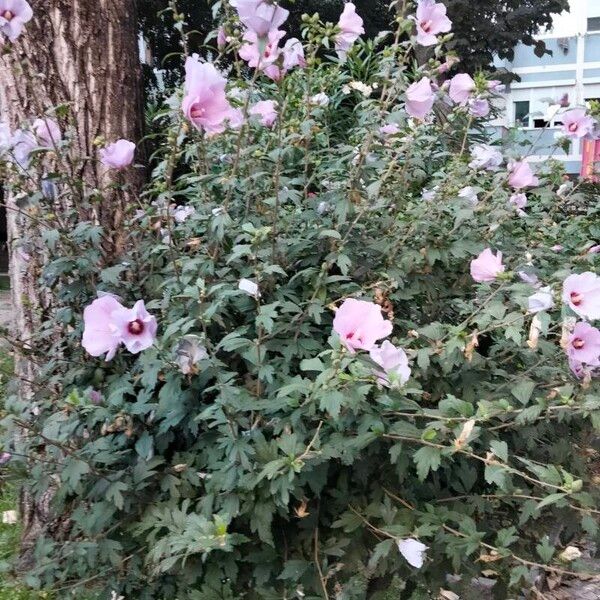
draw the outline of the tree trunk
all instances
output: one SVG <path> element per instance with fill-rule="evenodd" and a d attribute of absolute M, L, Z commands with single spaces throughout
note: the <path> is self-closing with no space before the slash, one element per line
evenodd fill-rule
<path fill-rule="evenodd" d="M 86 184 L 68 193 L 60 194 L 56 209 L 66 205 L 78 207 L 80 220 L 94 220 L 104 228 L 106 242 L 104 248 L 107 261 L 120 252 L 123 243 L 122 226 L 127 203 L 139 190 L 144 175 L 140 170 L 130 169 L 123 175 L 108 171 L 97 159 L 96 138 L 104 138 L 108 144 L 120 138 L 139 141 L 142 131 L 141 71 L 139 61 L 135 0 L 29 0 L 35 15 L 14 44 L 4 47 L 0 57 L 0 120 L 8 122 L 13 129 L 25 125 L 55 107 L 64 106 L 59 121 L 63 132 L 68 131 L 72 141 L 67 155 L 59 159 L 58 168 L 67 168 Z M 21 395 L 26 397 L 33 392 L 28 383 L 35 379 L 36 368 L 27 352 L 28 342 L 37 329 L 48 303 L 37 283 L 43 264 L 43 255 L 36 246 L 39 232 L 26 209 L 20 210 L 11 194 L 10 186 L 6 196 L 12 296 L 15 315 L 14 322 L 16 375 L 21 381 Z M 25 549 L 33 543 L 42 529 L 52 532 L 58 528 L 48 512 L 48 497 L 41 498 L 38 506 L 26 493 L 21 501 Z M 78 196 L 87 190 L 101 188 L 104 192 L 97 201 L 80 203 Z M 43 169 L 55 165 L 42 164 L 31 180 L 32 192 L 39 191 Z M 129 191 L 125 194 L 110 190 L 113 183 L 127 184 Z"/>

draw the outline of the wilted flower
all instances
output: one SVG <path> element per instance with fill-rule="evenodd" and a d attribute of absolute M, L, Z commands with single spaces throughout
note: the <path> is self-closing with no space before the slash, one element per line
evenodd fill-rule
<path fill-rule="evenodd" d="M 466 186 L 459 191 L 458 194 L 459 197 L 464 199 L 472 206 L 476 206 L 479 201 L 478 194 L 472 186 Z"/>
<path fill-rule="evenodd" d="M 600 253 L 600 245 L 596 244 L 596 245 L 591 246 L 587 251 L 588 254 L 596 254 Z"/>
<path fill-rule="evenodd" d="M 331 210 L 331 207 L 329 203 L 325 201 L 321 201 L 318 205 L 316 210 L 319 215 L 321 215 L 325 214 Z"/>
<path fill-rule="evenodd" d="M 7 464 L 11 459 L 12 458 L 12 454 L 8 452 L 5 451 L 0 454 L 0 466 L 3 465 Z"/>
<path fill-rule="evenodd" d="M 429 78 L 425 77 L 423 79 L 410 85 L 406 91 L 406 109 L 409 115 L 422 121 L 431 110 L 434 104 L 435 96 Z"/>
<path fill-rule="evenodd" d="M 25 0 L 0 0 L 0 33 L 4 34 L 10 41 L 15 41 L 22 31 L 23 27 L 33 16 L 33 12 L 29 3 Z"/>
<path fill-rule="evenodd" d="M 42 146 L 53 148 L 61 141 L 62 136 L 60 128 L 57 122 L 49 118 L 44 118 L 42 119 L 38 118 L 33 123 L 33 131 L 36 137 Z"/>
<path fill-rule="evenodd" d="M 259 117 L 262 124 L 267 127 L 271 127 L 276 121 L 278 116 L 277 107 L 277 102 L 270 100 L 265 101 L 260 101 L 250 108 L 249 113 L 250 115 Z"/>
<path fill-rule="evenodd" d="M 568 337 L 566 351 L 569 358 L 581 363 L 591 365 L 597 365 L 600 360 L 600 331 L 594 327 L 585 322 L 578 322 L 571 333 Z"/>
<path fill-rule="evenodd" d="M 26 169 L 29 165 L 31 153 L 38 148 L 37 141 L 31 132 L 19 129 L 14 132 L 14 133 L 11 139 L 12 155 L 15 161 L 21 168 Z"/>
<path fill-rule="evenodd" d="M 449 89 L 449 95 L 452 100 L 458 104 L 462 105 L 466 105 L 476 87 L 474 81 L 470 75 L 462 73 L 456 75 L 450 80 Z"/>
<path fill-rule="evenodd" d="M 365 33 L 363 25 L 363 20 L 356 12 L 356 6 L 351 2 L 344 4 L 344 10 L 339 19 L 338 26 L 341 31 L 335 38 L 335 48 L 339 58 L 345 60 L 347 53 L 359 36 Z"/>
<path fill-rule="evenodd" d="M 600 278 L 594 272 L 584 272 L 584 273 L 571 275 L 565 279 L 563 286 L 563 301 L 570 306 L 573 311 L 581 317 L 594 320 L 600 318 Z"/>
<path fill-rule="evenodd" d="M 378 381 L 384 386 L 389 387 L 397 381 L 402 385 L 407 382 L 411 374 L 411 370 L 408 364 L 408 359 L 404 349 L 395 347 L 390 341 L 386 340 L 378 347 L 373 347 L 370 351 L 370 358 L 384 370 L 382 371 L 375 371 Z"/>
<path fill-rule="evenodd" d="M 593 118 L 586 113 L 585 109 L 573 109 L 564 113 L 561 118 L 563 123 L 563 131 L 565 135 L 574 138 L 581 138 L 589 134 L 593 131 L 595 122 Z"/>
<path fill-rule="evenodd" d="M 278 29 L 286 21 L 289 15 L 289 11 L 275 4 L 271 4 L 262 0 L 231 0 L 230 4 L 236 9 L 240 20 L 245 26 L 259 37 L 265 37 L 271 30 Z"/>
<path fill-rule="evenodd" d="M 391 334 L 393 327 L 392 323 L 384 318 L 380 306 L 374 303 L 351 298 L 345 300 L 336 312 L 333 324 L 334 331 L 339 335 L 341 341 L 352 354 L 358 349 L 370 351 L 375 345 L 378 340 L 386 337 Z"/>
<path fill-rule="evenodd" d="M 445 5 L 441 3 L 437 3 L 433 0 L 419 0 L 415 18 L 417 33 L 417 42 L 423 46 L 431 46 L 437 43 L 437 34 L 442 33 L 448 33 L 451 29 L 452 23 L 446 15 L 447 10 Z"/>
<path fill-rule="evenodd" d="M 296 38 L 289 38 L 286 42 L 282 50 L 283 60 L 283 70 L 288 71 L 295 67 L 306 68 L 306 61 L 304 52 L 304 48 L 300 40 Z"/>
<path fill-rule="evenodd" d="M 514 193 L 509 199 L 509 204 L 516 207 L 518 209 L 523 209 L 527 206 L 528 202 L 526 194 L 522 193 Z"/>
<path fill-rule="evenodd" d="M 97 406 L 102 404 L 103 398 L 102 394 L 99 391 L 92 389 L 89 394 L 89 396 L 91 403 Z"/>
<path fill-rule="evenodd" d="M 3 511 L 2 516 L 2 523 L 5 524 L 15 524 L 18 522 L 18 518 L 16 510 L 9 510 L 7 511 Z"/>
<path fill-rule="evenodd" d="M 430 201 L 434 200 L 439 190 L 439 186 L 435 185 L 431 190 L 425 189 L 422 192 L 421 199 L 424 201 Z"/>
<path fill-rule="evenodd" d="M 113 358 L 119 345 L 124 344 L 129 351 L 135 354 L 150 347 L 153 343 L 156 336 L 157 324 L 156 319 L 147 312 L 143 300 L 139 300 L 132 309 L 127 309 L 113 295 L 104 295 L 93 301 L 84 311 L 84 329 L 82 343 L 87 352 L 93 356 L 99 356 L 106 354 L 107 361 Z"/>
<path fill-rule="evenodd" d="M 131 165 L 133 161 L 136 146 L 133 142 L 123 139 L 121 139 L 100 150 L 100 161 L 106 166 L 113 169 L 123 169 Z"/>
<path fill-rule="evenodd" d="M 417 568 L 421 568 L 423 565 L 426 551 L 428 547 L 417 540 L 411 538 L 399 540 L 397 543 L 399 551 L 411 566 Z"/>
<path fill-rule="evenodd" d="M 218 30 L 217 35 L 217 47 L 221 50 L 226 47 L 228 40 L 224 27 L 220 26 Z"/>
<path fill-rule="evenodd" d="M 195 213 L 195 207 L 188 205 L 181 205 L 175 207 L 170 210 L 171 215 L 176 223 L 182 223 L 193 214 Z"/>
<path fill-rule="evenodd" d="M 238 284 L 238 289 L 253 297 L 258 298 L 260 297 L 260 293 L 258 285 L 254 282 L 245 278 L 241 278 Z"/>
<path fill-rule="evenodd" d="M 487 248 L 475 259 L 471 260 L 470 270 L 472 278 L 478 282 L 489 282 L 494 281 L 499 274 L 505 271 L 505 267 L 502 263 L 502 252 L 498 251 L 496 255 L 494 255 L 491 249 Z"/>
<path fill-rule="evenodd" d="M 573 546 L 567 546 L 563 552 L 559 556 L 560 559 L 566 562 L 571 562 L 580 558 L 582 555 L 581 551 L 577 548 Z"/>
<path fill-rule="evenodd" d="M 232 108 L 225 94 L 226 79 L 218 72 L 212 64 L 200 62 L 198 55 L 194 55 L 187 58 L 185 66 L 186 75 L 184 88 L 185 94 L 182 104 L 182 109 L 185 115 L 197 129 L 202 130 L 209 134 L 215 134 L 223 132 L 228 121 L 236 121 L 240 119 L 240 112 Z"/>
<path fill-rule="evenodd" d="M 520 279 L 525 283 L 527 283 L 535 287 L 539 284 L 539 279 L 535 274 L 531 274 L 524 271 L 520 271 L 517 273 Z"/>
<path fill-rule="evenodd" d="M 176 361 L 182 373 L 186 375 L 194 372 L 196 364 L 208 358 L 208 353 L 200 337 L 192 334 L 184 336 L 179 340 L 175 349 Z"/>
<path fill-rule="evenodd" d="M 502 153 L 494 147 L 486 144 L 478 144 L 473 147 L 471 152 L 472 160 L 469 164 L 469 168 L 493 170 L 500 166 L 503 161 Z"/>
<path fill-rule="evenodd" d="M 310 103 L 314 105 L 325 107 L 329 104 L 329 97 L 326 93 L 322 92 L 320 92 L 310 98 Z"/>
<path fill-rule="evenodd" d="M 383 126 L 379 129 L 380 134 L 387 136 L 391 135 L 395 135 L 400 132 L 400 128 L 398 124 L 394 123 L 390 123 Z"/>
<path fill-rule="evenodd" d="M 532 295 L 528 299 L 528 309 L 530 313 L 535 313 L 553 308 L 554 302 L 552 291 L 550 287 L 544 287 Z"/>
<path fill-rule="evenodd" d="M 529 187 L 533 187 L 539 185 L 539 180 L 533 173 L 529 164 L 523 161 L 516 161 L 509 164 L 508 168 L 509 178 L 509 185 L 517 190 Z"/>
<path fill-rule="evenodd" d="M 488 100 L 479 98 L 475 98 L 468 101 L 468 106 L 469 112 L 473 117 L 483 118 L 489 115 L 490 111 L 490 106 Z"/>

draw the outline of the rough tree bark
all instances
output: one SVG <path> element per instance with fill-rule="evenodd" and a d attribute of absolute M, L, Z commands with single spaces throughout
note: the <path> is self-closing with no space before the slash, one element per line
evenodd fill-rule
<path fill-rule="evenodd" d="M 81 160 L 88 157 L 96 158 L 95 138 L 101 136 L 109 142 L 122 138 L 137 141 L 141 138 L 143 117 L 140 67 L 138 53 L 136 0 L 29 0 L 35 15 L 15 43 L 0 55 L 0 118 L 15 128 L 39 116 L 52 107 L 67 105 L 69 117 L 61 123 L 74 137 L 68 162 L 89 188 L 107 188 L 114 176 L 96 160 Z M 22 240 L 38 233 L 29 218 L 17 210 L 10 193 L 6 199 L 12 295 L 15 314 L 14 322 L 16 339 L 25 346 L 43 317 L 45 300 L 36 283 L 40 273 L 40 258 L 23 247 Z M 128 199 L 138 191 L 143 179 L 139 171 L 129 169 L 126 182 L 131 187 L 129 195 L 108 192 L 86 212 L 79 212 L 82 220 L 94 220 L 103 226 L 108 238 L 105 249 L 108 261 L 122 244 L 122 224 Z M 42 529 L 52 532 L 61 527 L 60 523 L 52 522 L 48 494 L 36 503 L 25 493 L 22 498 L 22 516 L 24 527 L 23 546 L 25 550 L 32 545 Z M 26 382 L 35 379 L 35 365 L 16 345 L 16 376 Z M 78 207 L 77 198 L 66 194 L 61 201 Z M 21 394 L 31 391 L 25 383 Z"/>

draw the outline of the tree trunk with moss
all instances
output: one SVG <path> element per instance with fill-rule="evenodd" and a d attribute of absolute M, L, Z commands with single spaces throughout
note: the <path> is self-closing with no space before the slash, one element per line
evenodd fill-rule
<path fill-rule="evenodd" d="M 105 241 L 103 247 L 106 260 L 119 253 L 124 243 L 122 228 L 127 204 L 138 191 L 142 183 L 142 172 L 131 168 L 126 175 L 112 173 L 98 162 L 95 141 L 102 138 L 109 142 L 122 138 L 137 141 L 141 138 L 143 114 L 135 0 L 29 0 L 35 15 L 14 43 L 0 48 L 0 120 L 7 122 L 13 130 L 45 115 L 55 118 L 72 141 L 68 150 L 59 157 L 44 159 L 39 167 L 31 172 L 31 194 L 40 191 L 44 170 L 67 169 L 72 179 L 85 182 L 59 195 L 55 207 L 58 215 L 62 206 L 77 207 L 81 220 L 93 220 L 103 227 Z M 50 299 L 44 298 L 37 284 L 44 260 L 36 245 L 41 233 L 35 218 L 35 208 L 24 208 L 11 191 L 9 180 L 6 197 L 11 285 L 13 300 L 16 374 L 21 383 L 21 397 L 33 396 L 32 382 L 36 379 L 36 360 L 29 341 L 41 322 Z M 47 496 L 35 502 L 30 494 L 23 493 L 21 510 L 24 528 L 23 547 L 29 550 L 43 529 L 51 534 L 63 527 L 64 516 L 52 517 Z M 111 192 L 112 183 L 127 184 L 128 193 Z M 103 189 L 103 194 L 89 194 L 92 189 Z"/>

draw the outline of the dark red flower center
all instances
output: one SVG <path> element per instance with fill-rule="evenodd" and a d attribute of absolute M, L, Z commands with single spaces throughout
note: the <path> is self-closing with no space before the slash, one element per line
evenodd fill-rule
<path fill-rule="evenodd" d="M 1 16 L 8 21 L 11 21 L 14 16 L 14 14 L 12 11 L 8 10 L 4 11 L 0 16 Z"/>
<path fill-rule="evenodd" d="M 133 335 L 138 335 L 144 332 L 144 322 L 139 319 L 137 319 L 128 323 L 128 331 Z"/>
<path fill-rule="evenodd" d="M 428 21 L 422 21 L 420 24 L 421 28 L 425 33 L 429 33 L 431 31 L 432 27 L 432 21 L 430 20 L 426 20 Z"/>
<path fill-rule="evenodd" d="M 582 349 L 585 345 L 585 341 L 583 339 L 579 338 L 575 338 L 572 343 L 573 347 L 578 350 Z"/>
<path fill-rule="evenodd" d="M 575 123 L 571 123 L 568 128 L 570 132 L 576 132 L 578 129 L 578 123 L 574 122 Z"/>
<path fill-rule="evenodd" d="M 346 340 L 353 340 L 355 335 L 356 335 L 356 332 L 350 332 L 345 335 Z M 355 338 L 358 343 L 362 343 L 364 341 L 363 340 L 362 336 L 359 336 Z"/>
<path fill-rule="evenodd" d="M 574 291 L 570 293 L 570 297 L 571 301 L 575 306 L 579 306 L 582 302 L 583 300 L 583 296 L 579 293 Z"/>
<path fill-rule="evenodd" d="M 191 115 L 192 119 L 201 118 L 203 117 L 206 111 L 207 110 L 203 107 L 193 107 L 191 110 Z"/>

